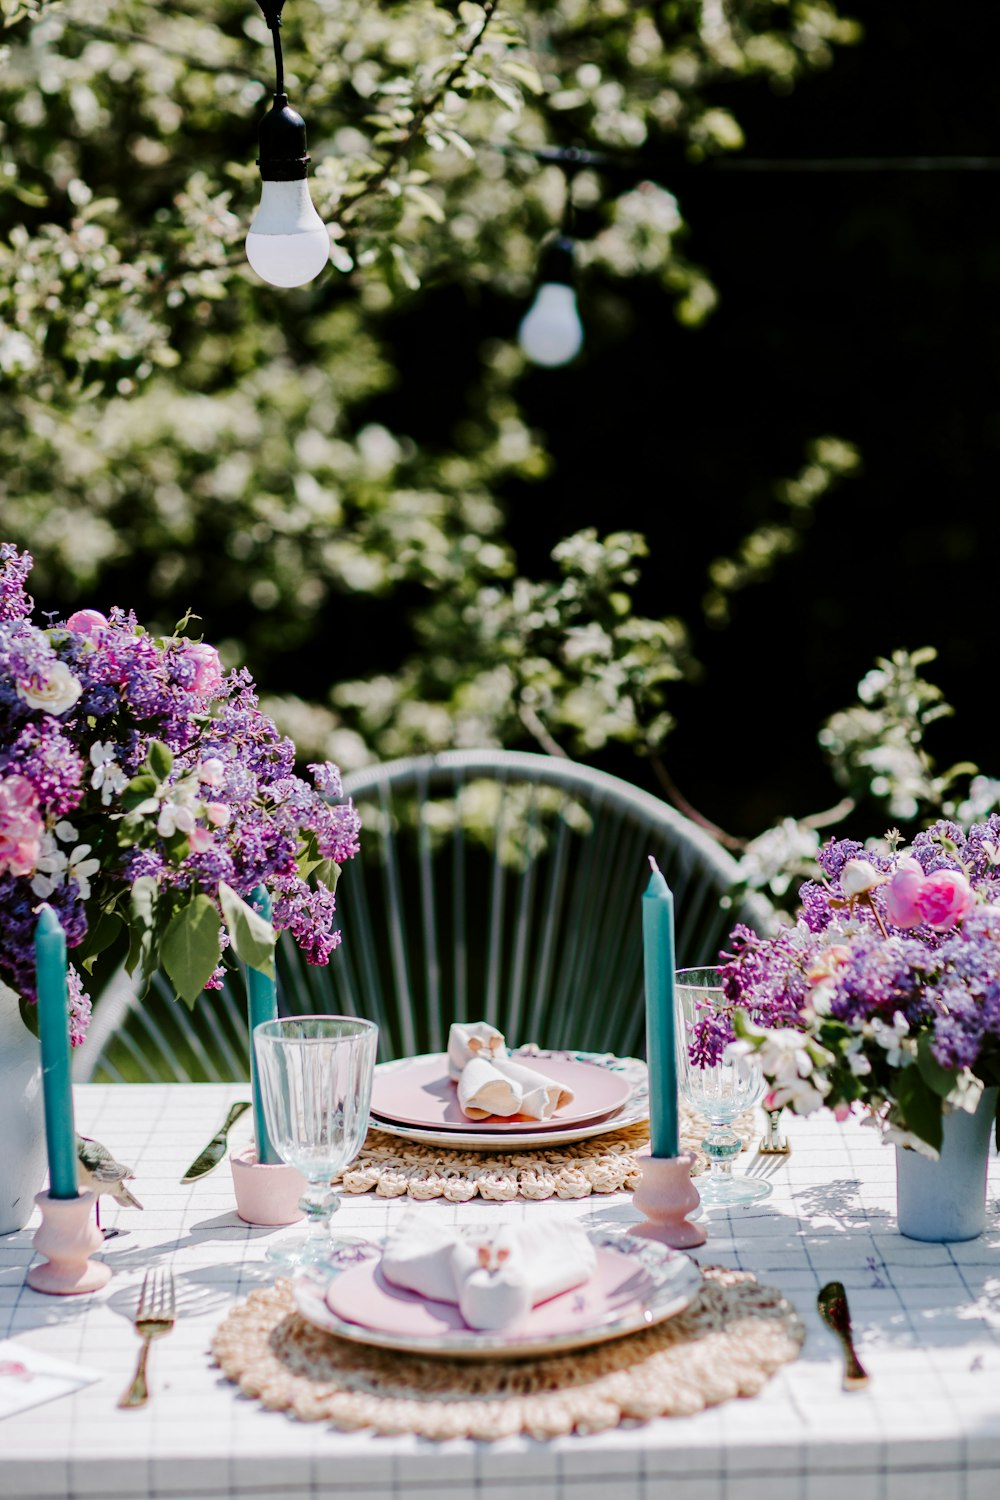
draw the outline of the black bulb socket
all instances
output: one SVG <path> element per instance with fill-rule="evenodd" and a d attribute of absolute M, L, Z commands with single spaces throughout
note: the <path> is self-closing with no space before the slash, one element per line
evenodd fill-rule
<path fill-rule="evenodd" d="M 263 181 L 291 181 L 305 179 L 308 175 L 309 157 L 307 153 L 306 127 L 303 118 L 289 106 L 287 94 L 275 94 L 272 107 L 262 119 L 259 129 L 259 157 L 257 163 Z"/>
<path fill-rule="evenodd" d="M 574 251 L 575 241 L 567 235 L 559 235 L 545 246 L 540 253 L 537 281 L 542 284 L 556 283 L 572 286 L 575 280 L 574 269 Z"/>

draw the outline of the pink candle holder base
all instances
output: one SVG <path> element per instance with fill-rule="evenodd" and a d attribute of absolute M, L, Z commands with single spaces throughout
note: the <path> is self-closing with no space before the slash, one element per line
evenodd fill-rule
<path fill-rule="evenodd" d="M 238 1216 L 246 1222 L 258 1226 L 282 1226 L 301 1221 L 305 1217 L 299 1203 L 307 1187 L 306 1181 L 298 1170 L 284 1163 L 262 1164 L 257 1161 L 256 1148 L 252 1146 L 240 1152 L 231 1153 L 229 1160 L 232 1173 Z"/>
<path fill-rule="evenodd" d="M 687 1216 L 700 1205 L 700 1196 L 691 1179 L 694 1156 L 688 1152 L 669 1158 L 640 1155 L 641 1179 L 633 1194 L 633 1203 L 645 1216 L 644 1222 L 628 1229 L 630 1234 L 655 1240 L 673 1248 L 686 1249 L 704 1244 L 708 1234 L 702 1226 L 688 1221 Z"/>
<path fill-rule="evenodd" d="M 35 1290 L 46 1294 L 67 1295 L 90 1293 L 106 1285 L 111 1275 L 110 1267 L 103 1262 L 89 1259 L 90 1253 L 103 1247 L 104 1239 L 96 1223 L 96 1194 L 83 1190 L 76 1198 L 58 1199 L 43 1191 L 34 1196 L 42 1215 L 42 1222 L 33 1238 L 34 1247 L 47 1259 L 30 1268 L 26 1276 L 27 1284 Z"/>

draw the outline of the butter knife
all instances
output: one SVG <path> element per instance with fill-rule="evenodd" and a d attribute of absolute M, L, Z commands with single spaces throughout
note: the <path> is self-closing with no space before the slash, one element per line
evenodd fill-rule
<path fill-rule="evenodd" d="M 240 1116 L 251 1107 L 250 1101 L 241 1101 L 232 1105 L 221 1128 L 191 1165 L 180 1181 L 185 1184 L 199 1179 L 215 1168 L 223 1158 L 226 1152 L 228 1133 Z"/>
<path fill-rule="evenodd" d="M 845 1365 L 843 1379 L 843 1389 L 848 1390 L 860 1389 L 868 1384 L 869 1376 L 859 1360 L 853 1344 L 850 1317 L 845 1289 L 841 1282 L 832 1282 L 825 1285 L 818 1294 L 817 1305 L 821 1318 L 838 1337 L 843 1347 Z"/>

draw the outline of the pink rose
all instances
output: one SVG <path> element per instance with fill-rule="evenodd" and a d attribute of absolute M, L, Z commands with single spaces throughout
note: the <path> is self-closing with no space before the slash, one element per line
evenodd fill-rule
<path fill-rule="evenodd" d="M 975 894 L 966 876 L 960 871 L 942 869 L 926 877 L 916 859 L 908 858 L 900 862 L 886 892 L 886 913 L 892 925 L 905 929 L 925 924 L 937 931 L 946 931 L 956 926 L 975 906 Z"/>
<path fill-rule="evenodd" d="M 73 613 L 66 622 L 66 629 L 93 638 L 98 631 L 108 628 L 108 620 L 101 612 L 91 609 L 83 609 Z"/>
<path fill-rule="evenodd" d="M 33 785 L 24 776 L 14 774 L 0 780 L 0 872 L 20 876 L 32 873 L 36 867 L 44 824 L 38 810 L 38 797 Z"/>
<path fill-rule="evenodd" d="M 900 861 L 886 891 L 885 908 L 889 923 L 900 928 L 911 928 L 919 925 L 925 920 L 919 905 L 919 898 L 925 879 L 922 868 L 915 858 L 910 857 Z"/>
<path fill-rule="evenodd" d="M 957 925 L 975 906 L 975 894 L 967 878 L 962 872 L 953 870 L 940 870 L 927 877 L 921 889 L 919 901 L 924 921 L 935 931 L 945 931 Z"/>
<path fill-rule="evenodd" d="M 222 785 L 225 778 L 225 765 L 221 758 L 211 757 L 201 763 L 198 769 L 199 778 L 202 783 L 213 787 Z"/>
<path fill-rule="evenodd" d="M 223 669 L 218 653 L 212 646 L 204 643 L 189 645 L 186 651 L 186 658 L 194 667 L 194 673 L 190 689 L 200 694 L 211 695 L 221 687 L 223 680 Z"/>

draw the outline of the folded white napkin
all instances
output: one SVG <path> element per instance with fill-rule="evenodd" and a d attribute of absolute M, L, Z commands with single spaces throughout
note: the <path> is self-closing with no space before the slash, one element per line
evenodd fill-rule
<path fill-rule="evenodd" d="M 534 1070 L 523 1067 L 509 1058 L 503 1034 L 487 1022 L 469 1023 L 453 1023 L 449 1033 L 448 1056 L 449 1075 L 457 1084 L 460 1109 L 471 1119 L 481 1119 L 492 1115 L 505 1118 L 519 1114 L 542 1120 L 550 1118 L 556 1111 L 572 1102 L 574 1095 L 571 1090 Z"/>
<path fill-rule="evenodd" d="M 543 1224 L 506 1227 L 466 1236 L 437 1222 L 432 1215 L 407 1213 L 387 1240 L 381 1260 L 381 1270 L 388 1282 L 427 1298 L 457 1304 L 465 1322 L 473 1329 L 500 1330 L 515 1325 L 532 1307 L 588 1281 L 596 1269 L 596 1250 L 578 1224 Z"/>

